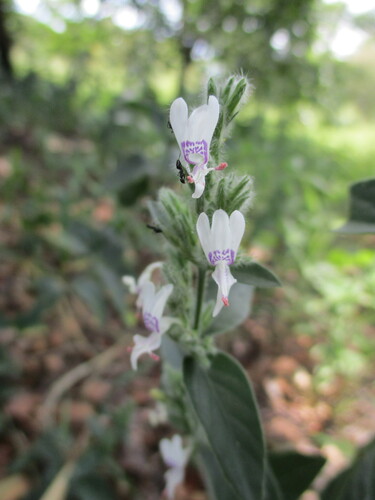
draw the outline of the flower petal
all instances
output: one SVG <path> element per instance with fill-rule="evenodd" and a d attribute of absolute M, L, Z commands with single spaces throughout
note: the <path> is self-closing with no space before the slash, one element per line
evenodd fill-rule
<path fill-rule="evenodd" d="M 160 452 L 162 456 L 163 460 L 168 467 L 175 467 L 184 468 L 187 462 L 190 452 L 189 448 L 184 449 L 181 435 L 175 434 L 170 440 L 165 438 L 160 441 L 159 446 Z"/>
<path fill-rule="evenodd" d="M 231 287 L 238 281 L 231 274 L 229 266 L 224 262 L 219 262 L 215 267 L 215 271 L 213 272 L 212 277 L 218 286 L 218 292 L 216 304 L 213 313 L 214 317 L 219 313 L 225 300 L 229 299 L 228 298 Z"/>
<path fill-rule="evenodd" d="M 199 215 L 196 226 L 198 236 L 202 247 L 207 259 L 209 258 L 208 255 L 212 250 L 211 235 L 211 231 L 208 216 L 203 212 Z"/>
<path fill-rule="evenodd" d="M 188 120 L 187 135 L 187 140 L 195 142 L 205 140 L 209 149 L 213 134 L 218 121 L 220 108 L 218 100 L 215 96 L 210 96 L 207 104 L 201 106 L 193 111 Z"/>
<path fill-rule="evenodd" d="M 147 281 L 150 281 L 153 272 L 157 269 L 158 269 L 162 268 L 163 264 L 163 262 L 159 261 L 152 263 L 147 266 L 146 267 L 140 275 L 138 281 L 138 288 L 141 288 L 143 284 Z"/>
<path fill-rule="evenodd" d="M 162 287 L 156 294 L 154 298 L 154 302 L 149 312 L 159 320 L 162 317 L 165 306 L 168 299 L 173 290 L 173 284 L 167 284 Z"/>
<path fill-rule="evenodd" d="M 229 222 L 229 218 L 227 213 L 224 210 L 220 209 L 214 212 L 212 222 L 212 238 L 213 250 L 225 250 L 231 247 L 231 239 Z"/>
<path fill-rule="evenodd" d="M 237 210 L 231 214 L 229 221 L 230 230 L 231 234 L 231 248 L 237 253 L 239 246 L 245 230 L 245 220 L 243 214 Z"/>
<path fill-rule="evenodd" d="M 192 196 L 192 198 L 198 198 L 203 194 L 205 187 L 205 177 L 209 171 L 208 169 L 204 167 L 200 167 L 200 168 L 195 167 L 194 170 L 196 171 L 195 175 L 193 170 L 193 177 L 195 184 L 195 191 Z"/>
<path fill-rule="evenodd" d="M 155 302 L 155 285 L 150 281 L 148 281 L 143 284 L 141 293 L 142 297 L 141 296 L 142 307 L 143 311 L 151 312 L 154 304 Z"/>
<path fill-rule="evenodd" d="M 138 359 L 141 355 L 146 353 L 151 354 L 155 350 L 159 348 L 161 343 L 161 334 L 157 333 L 153 333 L 147 337 L 145 337 L 140 335 L 136 335 L 133 337 L 135 345 L 132 349 L 131 356 L 131 365 L 133 370 L 137 370 L 137 365 Z"/>
<path fill-rule="evenodd" d="M 136 281 L 134 277 L 129 275 L 124 275 L 122 278 L 122 283 L 123 281 L 124 285 L 128 287 L 130 293 L 133 294 L 137 293 L 137 288 Z"/>
<path fill-rule="evenodd" d="M 180 97 L 175 100 L 172 104 L 170 110 L 170 122 L 177 141 L 181 149 L 181 144 L 187 137 L 188 115 L 188 108 L 186 103 L 184 99 Z"/>
<path fill-rule="evenodd" d="M 165 316 L 164 316 L 160 318 L 159 325 L 160 333 L 161 335 L 167 332 L 172 325 L 173 324 L 180 323 L 180 321 L 176 318 L 169 317 Z"/>
<path fill-rule="evenodd" d="M 166 483 L 165 491 L 168 500 L 173 500 L 175 495 L 175 491 L 178 485 L 182 483 L 184 479 L 184 469 L 178 468 L 172 468 L 165 472 L 164 476 Z"/>

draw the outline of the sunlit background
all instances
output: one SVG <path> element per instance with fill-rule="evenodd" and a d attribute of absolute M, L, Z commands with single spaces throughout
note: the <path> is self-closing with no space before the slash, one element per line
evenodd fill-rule
<path fill-rule="evenodd" d="M 375 13 L 373 1 L 264 0 L 242 1 L 214 0 L 0 0 L 0 254 L 0 403 L 0 500 L 39 500 L 62 471 L 66 489 L 42 500 L 160 499 L 164 471 L 157 450 L 158 439 L 171 433 L 160 406 L 159 365 L 145 360 L 137 374 L 131 372 L 126 345 L 142 327 L 134 311 L 134 301 L 121 282 L 122 274 L 138 274 L 148 263 L 164 257 L 160 240 L 146 225 L 152 223 L 146 206 L 164 184 L 182 192 L 175 167 L 177 147 L 167 124 L 169 103 L 180 94 L 193 106 L 201 103 L 209 76 L 222 80 L 233 72 L 246 75 L 254 87 L 248 103 L 236 119 L 225 153 L 229 169 L 253 175 L 256 195 L 247 228 L 244 252 L 270 267 L 283 280 L 283 289 L 256 292 L 251 317 L 235 332 L 219 337 L 219 344 L 237 357 L 255 382 L 270 449 L 321 450 L 330 461 L 307 500 L 316 499 L 318 491 L 375 432 L 374 342 L 375 326 L 375 241 L 373 236 L 342 236 L 334 232 L 347 218 L 349 184 L 374 175 L 375 140 Z M 192 467 L 178 499 L 207 499 L 199 473 Z"/>

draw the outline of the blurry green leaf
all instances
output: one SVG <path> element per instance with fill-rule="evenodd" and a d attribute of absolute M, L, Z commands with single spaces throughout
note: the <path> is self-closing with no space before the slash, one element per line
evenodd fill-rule
<path fill-rule="evenodd" d="M 121 276 L 114 272 L 110 267 L 105 264 L 101 262 L 97 261 L 93 265 L 95 271 L 98 277 L 103 284 L 113 305 L 118 312 L 121 318 L 123 317 L 125 305 L 124 298 L 124 286 L 121 280 Z"/>
<path fill-rule="evenodd" d="M 103 261 L 115 271 L 122 275 L 124 270 L 123 259 L 123 251 L 122 240 L 110 228 L 98 229 L 91 226 L 77 219 L 69 221 L 67 228 L 67 233 L 76 240 L 80 241 L 81 245 L 86 249 L 86 255 L 94 258 L 100 261 Z"/>
<path fill-rule="evenodd" d="M 349 221 L 336 231 L 342 233 L 358 234 L 367 233 L 375 233 L 375 179 L 369 179 L 353 184 L 350 188 L 350 206 Z"/>
<path fill-rule="evenodd" d="M 134 204 L 140 196 L 144 195 L 149 189 L 150 180 L 149 167 L 144 157 L 140 155 L 132 155 L 121 160 L 115 171 L 110 174 L 105 182 L 105 187 L 111 191 L 116 192 L 120 201 L 123 206 L 130 206 Z"/>
<path fill-rule="evenodd" d="M 139 198 L 144 195 L 149 191 L 150 183 L 150 179 L 148 175 L 144 175 L 139 177 L 120 190 L 118 194 L 118 197 L 121 204 L 126 207 L 134 205 Z"/>
<path fill-rule="evenodd" d="M 210 446 L 217 462 L 209 471 L 214 472 L 219 469 L 235 493 L 235 500 L 260 500 L 263 494 L 265 453 L 263 438 L 256 401 L 251 387 L 245 373 L 240 365 L 232 358 L 226 354 L 220 353 L 212 357 L 210 368 L 203 368 L 196 359 L 190 357 L 185 359 L 184 366 L 184 378 L 187 390 L 199 421 L 205 431 Z"/>
<path fill-rule="evenodd" d="M 266 475 L 265 492 L 263 500 L 285 500 L 280 489 L 280 487 L 271 468 L 268 463 L 267 465 L 266 471 Z"/>
<path fill-rule="evenodd" d="M 181 371 L 183 362 L 183 353 L 180 348 L 179 344 L 172 340 L 168 335 L 164 335 L 162 340 L 161 349 L 161 353 L 163 360 L 172 366 L 176 370 Z"/>
<path fill-rule="evenodd" d="M 326 461 L 324 457 L 316 455 L 303 455 L 297 452 L 291 451 L 290 452 L 270 454 L 269 458 L 269 462 L 273 473 L 282 491 L 284 500 L 297 500 L 300 496 L 309 486 L 324 465 Z"/>
<path fill-rule="evenodd" d="M 46 490 L 43 494 L 40 500 L 65 500 L 71 478 L 74 472 L 75 462 L 67 462 L 61 469 L 56 476 L 55 476 Z"/>
<path fill-rule="evenodd" d="M 254 287 L 239 283 L 237 283 L 230 289 L 229 300 L 229 306 L 223 308 L 219 314 L 213 319 L 209 327 L 204 333 L 206 335 L 213 335 L 227 332 L 234 329 L 239 325 L 250 315 L 253 296 L 254 291 Z M 209 298 L 210 296 L 216 301 L 217 285 L 211 282 L 208 290 Z"/>
<path fill-rule="evenodd" d="M 335 478 L 329 484 L 323 492 L 321 496 L 321 500 L 373 500 L 375 497 L 375 439 L 359 452 L 358 456 L 351 467 L 345 470 Z"/>
<path fill-rule="evenodd" d="M 105 298 L 103 291 L 103 289 L 95 279 L 89 276 L 83 275 L 74 279 L 72 283 L 72 287 L 73 289 L 83 301 L 86 305 L 99 319 L 103 323 L 106 315 Z"/>
<path fill-rule="evenodd" d="M 269 270 L 265 267 L 258 263 L 249 259 L 250 260 L 243 260 L 237 264 L 231 265 L 231 271 L 233 275 L 239 282 L 256 287 L 263 288 L 268 288 L 281 286 L 279 279 Z"/>
<path fill-rule="evenodd" d="M 73 256 L 80 256 L 86 254 L 88 250 L 84 242 L 74 235 L 70 234 L 64 230 L 63 230 L 58 233 L 53 232 L 53 233 L 46 232 L 43 237 L 49 244 L 60 249 L 68 253 Z"/>
<path fill-rule="evenodd" d="M 30 327 L 39 324 L 42 320 L 43 313 L 50 308 L 62 297 L 65 292 L 65 288 L 61 281 L 51 276 L 46 276 L 38 280 L 34 285 L 34 292 L 36 296 L 35 303 L 31 309 L 18 315 L 8 323 L 21 329 Z"/>
<path fill-rule="evenodd" d="M 118 500 L 118 495 L 109 481 L 103 477 L 99 477 L 98 472 L 93 471 L 91 474 L 77 478 L 72 483 L 70 491 L 78 500 Z"/>

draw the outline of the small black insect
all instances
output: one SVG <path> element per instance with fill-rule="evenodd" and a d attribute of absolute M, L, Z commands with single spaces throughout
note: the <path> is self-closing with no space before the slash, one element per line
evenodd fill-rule
<path fill-rule="evenodd" d="M 146 224 L 146 227 L 152 230 L 156 233 L 161 233 L 163 232 L 162 229 L 159 228 L 150 224 Z"/>
<path fill-rule="evenodd" d="M 167 126 L 170 130 L 173 134 L 173 129 L 171 124 L 169 120 L 168 119 Z"/>
<path fill-rule="evenodd" d="M 182 164 L 181 164 L 180 160 L 177 160 L 176 163 L 176 167 L 179 173 L 180 182 L 184 184 L 185 184 L 185 175 Z"/>

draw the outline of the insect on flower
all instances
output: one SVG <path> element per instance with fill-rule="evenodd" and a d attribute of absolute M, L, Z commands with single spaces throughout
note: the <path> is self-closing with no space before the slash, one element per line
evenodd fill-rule
<path fill-rule="evenodd" d="M 198 219 L 196 227 L 200 242 L 209 263 L 215 267 L 212 277 L 218 286 L 217 301 L 213 312 L 213 316 L 217 315 L 225 304 L 226 307 L 230 303 L 228 298 L 230 289 L 237 281 L 232 275 L 230 271 L 230 266 L 234 263 L 239 246 L 245 230 L 245 220 L 241 212 L 237 210 L 232 213 L 230 217 L 224 210 L 220 209 L 215 211 L 212 218 L 212 223 L 211 228 L 208 217 L 205 213 L 201 213 Z"/>
<path fill-rule="evenodd" d="M 180 182 L 184 184 L 185 184 L 185 174 L 183 170 L 183 167 L 179 159 L 178 161 L 177 159 L 176 163 L 176 167 L 179 173 Z"/>

